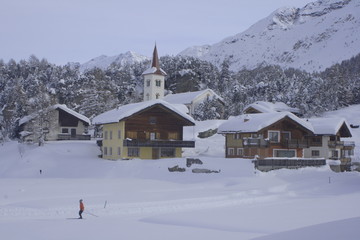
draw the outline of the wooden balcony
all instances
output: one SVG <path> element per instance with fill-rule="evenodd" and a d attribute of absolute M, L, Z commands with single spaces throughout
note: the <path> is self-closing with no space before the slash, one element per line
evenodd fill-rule
<path fill-rule="evenodd" d="M 307 140 L 297 139 L 286 140 L 279 142 L 271 142 L 267 140 L 260 138 L 245 138 L 244 137 L 243 142 L 244 147 L 268 147 L 272 145 L 279 145 L 285 148 L 307 148 L 309 147 L 309 143 Z"/>
<path fill-rule="evenodd" d="M 67 134 L 58 134 L 58 138 L 56 139 L 61 140 L 89 140 L 91 139 L 91 135 L 87 134 L 79 134 L 75 135 Z"/>
<path fill-rule="evenodd" d="M 195 141 L 172 140 L 149 140 L 129 139 L 125 139 L 123 142 L 123 146 L 130 147 L 171 147 L 175 148 L 179 147 L 190 148 L 194 148 L 195 146 Z"/>
<path fill-rule="evenodd" d="M 285 140 L 281 142 L 281 145 L 286 148 L 309 148 L 309 142 L 307 140 L 297 139 L 291 139 L 289 140 Z"/>
<path fill-rule="evenodd" d="M 354 148 L 355 146 L 355 142 L 351 141 L 330 141 L 329 140 L 328 145 L 330 148 L 334 148 L 339 146 L 340 147 L 347 147 Z"/>

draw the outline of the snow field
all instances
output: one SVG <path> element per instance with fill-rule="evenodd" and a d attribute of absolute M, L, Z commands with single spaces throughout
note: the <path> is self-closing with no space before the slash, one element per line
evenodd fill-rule
<path fill-rule="evenodd" d="M 94 141 L 78 141 L 48 142 L 42 147 L 24 145 L 9 141 L 0 147 L 0 230 L 2 239 L 60 239 L 85 239 L 89 240 L 112 239 L 244 239 L 280 240 L 285 239 L 325 239 L 329 240 L 348 239 L 353 240 L 358 239 L 358 226 L 360 222 L 359 202 L 360 198 L 360 172 L 334 173 L 329 166 L 291 170 L 284 169 L 265 173 L 254 170 L 251 160 L 239 159 L 227 159 L 223 158 L 224 138 L 220 135 L 215 135 L 207 139 L 197 139 L 197 132 L 218 126 L 220 121 L 206 121 L 200 123 L 194 128 L 186 129 L 185 136 L 189 139 L 196 138 L 196 148 L 184 150 L 184 158 L 172 159 L 150 160 L 109 161 L 98 158 L 99 150 Z M 342 115 L 349 120 L 359 119 L 359 105 L 344 112 L 332 112 L 331 116 Z M 195 157 L 201 159 L 205 164 L 186 167 L 185 157 Z M 220 173 L 204 174 L 195 174 L 190 171 L 194 168 L 204 168 L 221 171 Z M 84 199 L 85 207 L 84 220 L 77 220 L 80 197 Z M 187 168 L 184 173 L 169 172 L 168 168 L 176 165 Z M 360 131 L 352 128 L 353 140 L 359 145 Z"/>

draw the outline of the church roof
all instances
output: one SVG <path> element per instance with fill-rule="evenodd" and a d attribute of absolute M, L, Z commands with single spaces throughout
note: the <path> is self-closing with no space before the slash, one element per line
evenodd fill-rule
<path fill-rule="evenodd" d="M 212 90 L 210 89 L 205 89 L 205 90 L 190 92 L 181 93 L 173 94 L 169 94 L 167 95 L 162 99 L 170 103 L 175 104 L 190 104 L 199 97 L 207 93 L 212 93 L 211 98 L 215 98 L 221 100 L 219 101 L 223 102 L 223 99 Z"/>
<path fill-rule="evenodd" d="M 156 45 L 155 45 L 153 53 L 152 63 L 151 67 L 144 71 L 142 75 L 151 74 L 156 74 L 165 76 L 167 75 L 165 71 L 160 68 L 159 59 Z"/>

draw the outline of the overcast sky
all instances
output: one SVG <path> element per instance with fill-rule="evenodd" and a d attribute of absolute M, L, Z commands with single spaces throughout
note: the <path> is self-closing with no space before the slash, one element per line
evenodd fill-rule
<path fill-rule="evenodd" d="M 68 62 L 78 62 L 83 63 L 102 54 L 113 56 L 130 50 L 146 56 L 151 56 L 155 41 L 160 55 L 175 55 L 186 48 L 192 46 L 216 43 L 227 37 L 240 33 L 262 18 L 266 17 L 278 8 L 286 6 L 302 7 L 313 0 L 183 0 L 179 1 L 165 0 L 0 0 L 0 58 L 6 62 L 12 58 L 16 60 L 27 59 L 32 53 L 40 59 L 45 58 L 50 62 L 58 64 L 64 64 Z"/>

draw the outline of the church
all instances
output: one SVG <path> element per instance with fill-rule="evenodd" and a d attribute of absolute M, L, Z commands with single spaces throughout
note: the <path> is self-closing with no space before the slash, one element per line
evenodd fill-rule
<path fill-rule="evenodd" d="M 157 47 L 155 46 L 152 59 L 152 64 L 150 68 L 143 72 L 144 82 L 144 87 L 143 100 L 145 101 L 157 99 L 162 99 L 167 102 L 172 104 L 179 105 L 185 105 L 187 108 L 188 114 L 192 116 L 195 114 L 195 109 L 202 103 L 206 101 L 215 99 L 219 104 L 222 108 L 220 112 L 220 117 L 223 118 L 224 112 L 224 108 L 225 104 L 223 98 L 218 95 L 211 89 L 206 89 L 198 91 L 181 93 L 164 95 L 165 87 L 165 78 L 167 74 L 164 70 L 160 68 L 159 59 L 157 49 Z"/>

